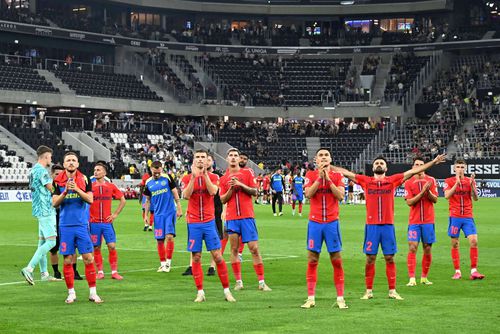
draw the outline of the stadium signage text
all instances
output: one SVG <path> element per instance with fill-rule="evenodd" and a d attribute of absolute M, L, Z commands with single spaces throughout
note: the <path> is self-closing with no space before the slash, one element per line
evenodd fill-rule
<path fill-rule="evenodd" d="M 85 34 L 79 33 L 71 33 L 68 35 L 72 38 L 81 40 L 85 39 Z"/>
<path fill-rule="evenodd" d="M 31 197 L 31 192 L 28 190 L 8 190 L 4 191 L 0 191 L 0 202 L 31 202 L 32 198 Z"/>
<path fill-rule="evenodd" d="M 500 172 L 500 164 L 468 164 L 466 174 L 470 174 L 474 173 L 479 175 L 482 174 L 499 174 Z M 450 166 L 450 170 L 451 174 L 455 174 L 453 168 L 453 166 L 454 165 Z"/>
<path fill-rule="evenodd" d="M 86 32 L 59 28 L 39 26 L 21 23 L 14 23 L 7 21 L 0 21 L 0 31 L 7 31 L 19 33 L 66 39 L 77 39 L 88 42 L 101 43 L 116 45 L 137 46 L 147 48 L 168 48 L 172 50 L 183 50 L 197 52 L 223 52 L 227 49 L 227 53 L 236 53 L 240 54 L 245 51 L 260 54 L 316 54 L 320 53 L 339 54 L 366 53 L 403 52 L 410 52 L 428 50 L 450 50 L 498 47 L 500 39 L 477 40 L 473 41 L 438 42 L 430 45 L 425 43 L 419 44 L 384 46 L 329 47 L 258 47 L 250 48 L 243 46 L 209 45 L 186 43 L 133 39 L 126 37 Z"/>

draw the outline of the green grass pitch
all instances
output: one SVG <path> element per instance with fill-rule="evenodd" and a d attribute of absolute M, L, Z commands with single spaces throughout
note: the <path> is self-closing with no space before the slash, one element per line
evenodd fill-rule
<path fill-rule="evenodd" d="M 498 199 L 482 199 L 474 205 L 479 238 L 479 269 L 487 278 L 482 281 L 469 281 L 469 254 L 467 240 L 461 238 L 462 281 L 451 281 L 453 270 L 450 255 L 450 242 L 446 234 L 448 224 L 446 200 L 440 198 L 436 208 L 437 241 L 433 251 L 434 256 L 429 278 L 435 285 L 407 288 L 406 256 L 407 252 L 406 233 L 408 209 L 400 197 L 396 201 L 396 222 L 399 253 L 396 257 L 398 276 L 398 290 L 405 301 L 388 300 L 384 262 L 380 254 L 377 263 L 373 300 L 363 301 L 359 299 L 364 291 L 364 257 L 362 250 L 365 210 L 364 206 L 341 206 L 341 225 L 345 274 L 345 297 L 350 308 L 346 311 L 332 308 L 335 298 L 331 267 L 325 251 L 319 265 L 316 308 L 305 310 L 298 308 L 307 296 L 305 283 L 307 206 L 303 217 L 292 217 L 290 205 L 285 207 L 283 217 L 272 217 L 270 206 L 256 205 L 256 214 L 265 266 L 266 281 L 274 290 L 269 293 L 259 292 L 248 249 L 244 251 L 243 276 L 245 290 L 233 293 L 237 300 L 236 304 L 225 303 L 218 276 L 205 277 L 206 303 L 193 304 L 196 292 L 192 277 L 180 276 L 188 263 L 185 219 L 177 223 L 177 234 L 172 273 L 155 273 L 159 262 L 152 232 L 143 232 L 138 201 L 130 201 L 115 224 L 118 238 L 119 269 L 124 281 L 110 280 L 107 250 L 103 250 L 107 279 L 98 282 L 98 292 L 105 301 L 101 306 L 87 302 L 88 290 L 86 281 L 77 281 L 75 286 L 79 300 L 73 305 L 65 305 L 66 290 L 64 282 L 26 284 L 19 272 L 33 254 L 37 240 L 37 225 L 31 214 L 31 204 L 1 204 L 0 228 L 0 332 L 5 333 L 96 333 L 156 333 L 309 333 L 334 332 L 351 333 L 416 332 L 458 333 L 472 331 L 480 333 L 500 332 L 499 242 L 500 228 L 497 212 L 500 203 Z M 417 278 L 420 273 L 422 249 L 417 256 Z M 203 255 L 205 272 L 209 256 Z M 235 282 L 228 265 L 232 286 Z M 79 267 L 83 273 L 83 265 L 80 260 Z M 34 277 L 39 279 L 38 269 Z"/>

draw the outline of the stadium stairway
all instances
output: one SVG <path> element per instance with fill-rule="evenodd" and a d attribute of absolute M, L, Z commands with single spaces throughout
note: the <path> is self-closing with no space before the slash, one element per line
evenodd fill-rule
<path fill-rule="evenodd" d="M 10 150 L 16 151 L 17 156 L 22 156 L 26 162 L 30 162 L 34 165 L 37 161 L 36 151 L 2 126 L 0 126 L 0 143 L 8 146 Z"/>
<path fill-rule="evenodd" d="M 310 161 L 314 161 L 316 151 L 321 147 L 320 138 L 318 137 L 306 137 L 306 144 L 308 155 L 308 160 Z"/>
<path fill-rule="evenodd" d="M 189 79 L 186 74 L 179 66 L 177 62 L 170 57 L 170 54 L 167 54 L 164 59 L 164 60 L 168 66 L 169 67 L 170 67 L 175 74 L 181 81 L 186 87 L 190 88 L 192 85 L 191 81 Z"/>
<path fill-rule="evenodd" d="M 391 69 L 392 63 L 392 54 L 382 54 L 380 62 L 378 65 L 375 78 L 375 82 L 371 98 L 372 101 L 383 100 L 387 82 L 389 79 L 389 74 Z"/>
<path fill-rule="evenodd" d="M 41 70 L 39 69 L 36 71 L 56 88 L 58 88 L 61 94 L 70 95 L 75 95 L 75 91 L 71 90 L 67 84 L 63 83 L 61 79 L 57 78 L 53 73 L 47 70 Z"/>

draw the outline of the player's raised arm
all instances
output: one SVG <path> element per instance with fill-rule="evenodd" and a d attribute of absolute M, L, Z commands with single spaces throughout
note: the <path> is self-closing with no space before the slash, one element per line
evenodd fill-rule
<path fill-rule="evenodd" d="M 418 194 L 412 197 L 406 199 L 406 202 L 409 207 L 413 206 L 419 202 L 426 194 L 429 190 L 431 186 L 431 182 L 427 182 L 422 189 Z"/>
<path fill-rule="evenodd" d="M 456 189 L 460 183 L 460 177 L 457 173 L 455 180 L 456 180 L 454 184 L 451 188 L 447 189 L 445 187 L 445 199 L 449 199 L 452 195 L 453 196 L 456 190 Z"/>
<path fill-rule="evenodd" d="M 441 163 L 445 161 L 446 159 L 446 154 L 441 154 L 431 161 L 424 164 L 424 165 L 413 168 L 405 172 L 404 173 L 404 180 L 406 180 L 412 177 L 413 175 L 418 174 L 428 169 L 433 166 Z"/>
<path fill-rule="evenodd" d="M 475 180 L 475 173 L 472 173 L 470 178 L 471 182 L 471 196 L 474 201 L 478 201 L 479 198 L 478 197 L 477 186 Z"/>
<path fill-rule="evenodd" d="M 243 183 L 236 178 L 232 178 L 229 182 L 230 185 L 234 187 L 235 186 L 239 186 L 243 191 L 249 195 L 254 196 L 256 196 L 258 193 L 257 188 L 251 187 Z"/>
<path fill-rule="evenodd" d="M 354 182 L 356 182 L 356 174 L 344 168 L 336 166 L 332 166 L 332 170 L 341 174 Z"/>
<path fill-rule="evenodd" d="M 214 196 L 216 195 L 218 190 L 218 186 L 212 182 L 212 181 L 205 167 L 203 176 L 204 176 L 205 181 L 208 193 L 212 196 Z"/>
<path fill-rule="evenodd" d="M 189 200 L 193 192 L 194 188 L 195 177 L 192 173 L 187 184 L 185 184 L 186 178 L 187 177 L 183 178 L 182 187 L 183 189 L 181 195 L 182 193 L 182 198 Z"/>

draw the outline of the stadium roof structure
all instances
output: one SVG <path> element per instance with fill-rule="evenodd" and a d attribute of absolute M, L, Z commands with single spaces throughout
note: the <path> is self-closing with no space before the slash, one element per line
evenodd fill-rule
<path fill-rule="evenodd" d="M 160 0 L 104 0 L 103 2 L 160 9 L 168 9 L 184 11 L 211 13 L 230 13 L 266 15 L 362 15 L 413 12 L 411 13 L 451 10 L 453 5 L 452 0 L 408 0 L 404 1 L 400 0 L 172 0 L 168 1 Z"/>

